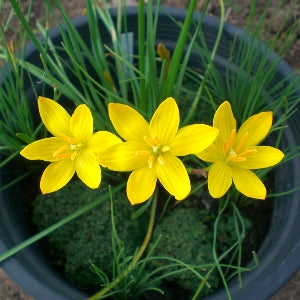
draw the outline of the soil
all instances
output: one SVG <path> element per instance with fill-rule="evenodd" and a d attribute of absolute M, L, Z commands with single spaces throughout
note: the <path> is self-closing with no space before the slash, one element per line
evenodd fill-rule
<path fill-rule="evenodd" d="M 265 41 L 269 40 L 277 34 L 283 29 L 286 29 L 300 19 L 300 1 L 296 0 L 287 0 L 283 1 L 277 0 L 272 0 L 266 17 L 265 28 L 269 28 L 268 33 L 260 38 Z M 243 28 L 245 27 L 247 18 L 250 12 L 250 0 L 226 0 L 226 20 Z M 31 298 L 24 293 L 8 279 L 4 272 L 0 270 L 0 300 L 10 300 L 21 299 L 30 300 Z M 300 25 L 298 21 L 298 28 L 290 49 L 283 57 L 299 75 L 300 73 Z M 300 270 L 294 277 L 278 294 L 271 298 L 271 300 L 300 299 Z M 70 17 L 74 17 L 84 14 L 85 4 L 85 0 L 61 0 L 60 2 L 66 10 Z M 31 24 L 34 28 L 37 21 L 44 22 L 45 16 L 43 0 L 34 0 L 31 15 Z M 2 0 L 2 9 L 0 12 L 0 24 L 4 24 L 11 12 L 11 8 L 8 0 Z M 8 32 L 7 39 L 16 41 L 18 38 L 13 28 L 18 28 L 18 22 L 12 14 L 11 28 Z M 207 13 L 215 16 L 219 16 L 220 12 L 218 1 L 212 0 L 208 6 Z M 185 7 L 190 2 L 187 0 L 162 0 L 162 4 L 180 7 Z M 257 17 L 254 22 L 253 29 L 258 21 L 259 16 L 261 16 L 268 0 L 261 0 L 257 2 L 256 13 Z M 22 8 L 24 12 L 28 11 L 30 0 L 22 0 Z M 200 10 L 205 5 L 205 0 L 199 0 L 197 5 Z M 127 0 L 127 5 L 136 4 L 136 0 Z M 273 15 L 279 8 L 278 17 L 274 20 Z M 120 1 L 112 0 L 112 6 Z M 51 18 L 50 26 L 54 25 L 54 20 Z M 284 2 L 280 9 L 279 2 Z"/>

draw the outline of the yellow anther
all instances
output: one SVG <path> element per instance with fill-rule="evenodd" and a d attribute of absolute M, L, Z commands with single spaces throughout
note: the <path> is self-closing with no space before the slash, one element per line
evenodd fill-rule
<path fill-rule="evenodd" d="M 164 153 L 169 151 L 170 149 L 170 147 L 168 146 L 163 146 L 161 149 L 162 152 Z"/>
<path fill-rule="evenodd" d="M 143 138 L 146 143 L 151 147 L 156 146 L 153 140 L 146 136 L 143 137 Z"/>
<path fill-rule="evenodd" d="M 239 154 L 241 156 L 245 156 L 243 157 L 250 155 L 250 154 L 254 154 L 258 152 L 257 151 L 256 149 L 250 149 L 252 150 L 247 150 Z"/>
<path fill-rule="evenodd" d="M 232 149 L 235 139 L 236 135 L 236 131 L 237 130 L 233 129 L 230 134 L 228 145 L 228 150 L 231 149 Z"/>
<path fill-rule="evenodd" d="M 157 147 L 159 147 L 161 144 L 159 139 L 157 138 L 159 137 L 154 136 L 153 139 L 154 142 Z"/>
<path fill-rule="evenodd" d="M 136 150 L 135 155 L 140 156 L 148 156 L 152 153 L 149 151 L 137 151 Z"/>
<path fill-rule="evenodd" d="M 231 158 L 229 157 L 232 162 L 242 162 L 247 160 L 247 158 L 246 157 L 242 157 L 236 156 L 238 157 L 233 157 Z"/>
<path fill-rule="evenodd" d="M 59 158 L 60 155 L 61 157 L 62 152 L 63 152 L 68 149 L 69 149 L 69 145 L 65 145 L 61 147 L 53 153 L 53 157 Z"/>
<path fill-rule="evenodd" d="M 76 138 L 72 138 L 63 133 L 60 133 L 59 136 L 67 142 L 71 144 L 76 144 L 81 142 Z"/>
<path fill-rule="evenodd" d="M 235 149 L 235 152 L 239 152 L 241 150 L 245 143 L 246 139 L 248 135 L 248 132 L 246 132 L 242 137 L 239 142 Z"/>
<path fill-rule="evenodd" d="M 72 161 L 74 161 L 76 157 L 78 152 L 76 151 L 72 153 L 71 156 L 70 156 Z"/>
<path fill-rule="evenodd" d="M 229 139 L 224 141 L 223 148 L 224 155 L 226 156 L 230 150 L 232 150 L 233 145 L 235 140 L 236 134 L 236 130 L 234 129 L 233 128 L 230 134 Z"/>
<path fill-rule="evenodd" d="M 148 158 L 148 164 L 150 169 L 152 169 L 154 164 L 155 159 L 153 155 L 150 155 Z"/>
<path fill-rule="evenodd" d="M 160 155 L 158 157 L 158 161 L 163 167 L 165 165 L 165 161 L 163 157 Z"/>

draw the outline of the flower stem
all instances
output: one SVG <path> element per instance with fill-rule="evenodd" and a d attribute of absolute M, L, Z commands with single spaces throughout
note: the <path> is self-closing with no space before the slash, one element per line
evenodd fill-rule
<path fill-rule="evenodd" d="M 158 193 L 156 192 L 153 198 L 152 206 L 151 209 L 149 222 L 147 232 L 145 236 L 144 240 L 136 255 L 133 258 L 133 259 L 126 270 L 125 270 L 123 274 L 122 274 L 114 280 L 108 285 L 97 293 L 87 299 L 89 300 L 94 300 L 99 299 L 103 296 L 113 288 L 119 283 L 122 277 L 126 277 L 136 265 L 144 253 L 148 245 L 151 238 L 154 225 L 156 208 L 157 204 L 157 195 Z"/>

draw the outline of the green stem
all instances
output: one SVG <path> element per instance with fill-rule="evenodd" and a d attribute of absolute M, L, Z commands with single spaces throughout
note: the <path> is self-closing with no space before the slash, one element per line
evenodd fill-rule
<path fill-rule="evenodd" d="M 9 250 L 1 255 L 0 256 L 0 262 L 1 262 L 12 256 L 27 247 L 56 230 L 67 223 L 87 212 L 96 206 L 109 197 L 109 193 L 105 194 L 104 194 L 82 208 L 76 211 L 65 218 L 54 224 L 48 227 L 47 228 L 28 239 L 14 247 Z M 116 188 L 115 187 L 114 192 L 120 191 L 119 190 L 124 187 L 124 183 Z"/>
<path fill-rule="evenodd" d="M 189 32 L 190 28 L 193 18 L 193 16 L 197 2 L 197 0 L 192 0 L 190 3 L 185 20 L 176 45 L 174 53 L 172 57 L 169 71 L 165 90 L 164 97 L 169 96 L 171 95 L 171 91 L 173 87 L 177 74 L 178 76 L 178 71 L 182 56 L 186 42 L 188 35 L 189 37 Z"/>
<path fill-rule="evenodd" d="M 145 30 L 144 25 L 145 27 L 145 19 L 144 4 L 144 0 L 139 0 L 138 3 L 138 44 L 139 70 L 141 74 L 145 75 L 145 43 L 144 38 Z M 146 97 L 145 78 L 141 76 L 140 83 L 140 109 L 145 112 L 146 106 Z"/>
<path fill-rule="evenodd" d="M 228 300 L 230 300 L 232 299 L 230 293 L 222 268 L 220 264 L 220 258 L 218 258 L 217 249 L 217 232 L 218 224 L 222 214 L 226 208 L 229 202 L 230 197 L 228 195 L 219 210 L 218 215 L 215 221 L 213 233 L 213 250 L 212 252 L 214 261 L 217 268 L 220 276 L 224 285 L 225 290 L 227 294 Z"/>
<path fill-rule="evenodd" d="M 119 283 L 122 277 L 126 277 L 132 270 L 136 265 L 144 253 L 148 245 L 151 238 L 154 225 L 156 208 L 157 204 L 157 195 L 158 193 L 156 192 L 153 198 L 152 206 L 151 209 L 149 222 L 147 232 L 143 242 L 137 253 L 133 258 L 132 262 L 129 265 L 125 272 L 118 277 L 108 285 L 97 293 L 87 299 L 90 300 L 94 300 L 99 299 L 103 296 L 113 288 Z"/>
<path fill-rule="evenodd" d="M 211 69 L 211 65 L 213 62 L 218 48 L 223 30 L 225 19 L 225 9 L 223 0 L 219 0 L 220 8 L 220 23 L 215 43 L 210 56 L 210 61 L 208 65 L 204 74 L 203 79 L 200 86 L 194 101 L 192 104 L 190 109 L 183 123 L 183 124 L 187 124 L 192 118 L 202 94 L 203 90 L 205 87 L 206 81 L 208 76 Z"/>

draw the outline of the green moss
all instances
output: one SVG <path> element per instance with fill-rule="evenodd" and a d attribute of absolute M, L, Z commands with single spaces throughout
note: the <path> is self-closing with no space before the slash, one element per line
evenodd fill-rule
<path fill-rule="evenodd" d="M 192 207 L 177 207 L 168 215 L 164 217 L 154 230 L 152 241 L 149 248 L 151 249 L 154 245 L 158 238 L 159 240 L 153 253 L 154 256 L 171 257 L 193 266 L 199 266 L 205 264 L 214 264 L 212 253 L 213 247 L 213 227 L 216 216 L 209 211 Z M 217 253 L 221 254 L 236 242 L 237 238 L 236 233 L 236 225 L 232 214 L 221 216 L 219 222 L 217 240 Z M 183 288 L 194 293 L 198 289 L 201 279 L 189 270 L 170 275 L 166 280 L 170 282 L 175 282 Z M 204 286 L 199 296 L 202 297 L 212 293 L 218 289 L 220 281 L 216 267 L 209 276 L 208 281 L 211 287 Z M 153 260 L 151 263 L 151 268 L 156 269 L 167 265 L 171 262 L 165 259 Z M 210 268 L 197 268 L 198 272 L 205 278 Z M 246 231 L 250 229 L 251 225 L 250 220 L 244 219 Z M 183 268 L 178 266 L 168 268 L 168 271 L 175 271 Z"/>
<path fill-rule="evenodd" d="M 111 228 L 111 203 L 109 200 L 101 203 L 92 210 L 61 228 L 48 236 L 47 249 L 50 249 L 49 254 L 56 265 L 61 267 L 69 281 L 81 287 L 92 287 L 100 283 L 100 278 L 91 270 L 91 262 L 106 273 L 110 280 L 113 276 L 113 258 Z M 148 248 L 151 249 L 160 236 L 160 240 L 151 256 L 161 256 L 174 258 L 194 266 L 199 266 L 204 264 L 213 263 L 212 251 L 214 214 L 204 209 L 197 209 L 193 201 L 185 205 L 177 206 L 156 225 L 151 242 Z M 74 181 L 55 193 L 38 196 L 34 202 L 33 219 L 40 231 L 67 216 L 107 191 L 107 184 L 103 182 L 100 189 L 92 190 L 79 181 Z M 118 236 L 124 246 L 124 256 L 131 256 L 142 243 L 146 230 L 148 219 L 144 214 L 138 219 L 132 219 L 132 213 L 135 208 L 130 205 L 124 192 L 113 196 L 114 219 Z M 230 214 L 221 216 L 218 227 L 217 250 L 218 254 L 227 250 L 236 240 L 236 230 L 234 218 Z M 201 280 L 189 270 L 170 275 L 163 283 L 162 287 L 169 282 L 175 283 L 191 293 L 196 292 Z M 217 289 L 220 281 L 216 268 L 207 279 L 212 288 L 205 286 L 201 293 L 201 297 L 209 294 Z M 163 259 L 151 260 L 148 266 L 148 271 L 166 266 L 170 261 Z M 210 268 L 196 268 L 202 276 L 206 276 Z M 176 271 L 183 267 L 174 266 L 167 271 Z M 248 231 L 250 227 L 250 222 L 245 219 L 245 226 Z"/>
<path fill-rule="evenodd" d="M 52 234 L 47 237 L 50 245 L 55 251 L 55 260 L 64 265 L 65 275 L 70 282 L 82 287 L 89 287 L 98 284 L 100 280 L 96 274 L 91 269 L 91 262 L 101 269 L 110 277 L 112 276 L 113 261 L 112 254 L 111 223 L 111 205 L 110 200 L 101 203 L 91 211 L 64 226 Z M 34 222 L 40 230 L 52 224 L 88 203 L 94 198 L 99 196 L 105 188 L 105 184 L 102 182 L 102 188 L 98 190 L 92 190 L 88 188 L 81 182 L 77 181 L 68 184 L 66 187 L 52 194 L 42 195 L 38 196 L 34 204 Z M 131 220 L 132 208 L 124 194 L 120 193 L 115 195 L 113 201 L 116 230 L 120 238 L 125 245 L 124 252 L 125 255 L 132 255 L 137 247 L 141 244 L 144 233 L 144 227 L 140 220 Z"/>
<path fill-rule="evenodd" d="M 213 262 L 212 253 L 212 233 L 209 227 L 203 222 L 202 218 L 206 215 L 205 211 L 189 208 L 177 208 L 168 215 L 164 217 L 160 224 L 157 225 L 154 231 L 152 242 L 150 248 L 154 245 L 155 241 L 160 237 L 160 239 L 154 251 L 153 255 L 171 257 L 179 260 L 185 263 L 193 265 L 199 265 Z M 201 280 L 194 274 L 190 270 L 185 271 L 172 275 L 167 278 L 168 281 L 176 282 L 182 287 L 188 290 L 195 292 L 199 285 Z M 206 287 L 202 291 L 202 296 L 214 291 L 218 286 L 219 280 L 216 272 L 213 272 L 209 278 L 208 281 L 212 288 L 210 289 Z M 152 268 L 156 269 L 164 266 L 170 262 L 163 260 L 154 260 L 151 264 Z M 203 276 L 205 276 L 207 271 L 198 268 L 197 271 Z M 169 271 L 181 269 L 181 267 L 172 267 Z"/>

